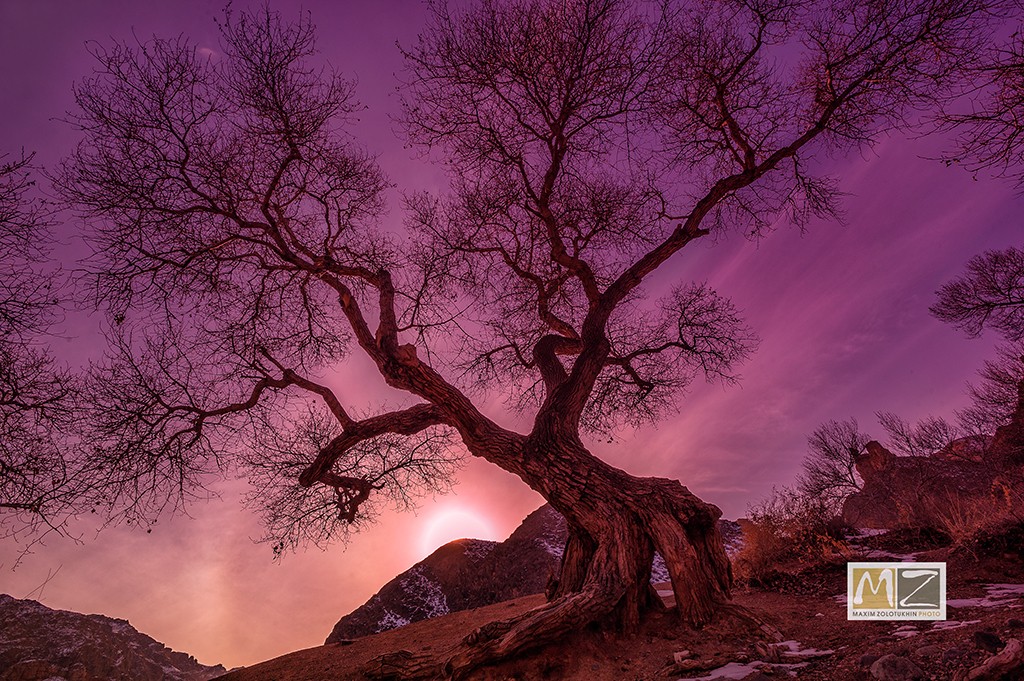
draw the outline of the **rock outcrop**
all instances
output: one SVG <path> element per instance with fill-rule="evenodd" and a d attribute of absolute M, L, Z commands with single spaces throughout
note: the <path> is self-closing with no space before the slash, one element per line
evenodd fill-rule
<path fill-rule="evenodd" d="M 896 456 L 877 441 L 867 443 L 864 453 L 856 459 L 856 470 L 864 482 L 861 491 L 848 497 L 843 506 L 843 520 L 849 525 L 862 528 L 935 527 L 940 512 L 990 496 L 999 470 L 984 458 L 951 455 L 957 449 L 953 446 L 929 456 Z"/>
<path fill-rule="evenodd" d="M 993 441 L 991 449 L 993 456 L 1010 465 L 1019 465 L 1024 464 L 1024 378 L 1017 384 L 1017 399 L 1015 408 L 1009 423 L 997 429 Z M 1020 359 L 1024 362 L 1024 356 Z"/>
<path fill-rule="evenodd" d="M 456 540 L 445 545 L 387 584 L 366 603 L 339 620 L 325 642 L 329 644 L 369 635 L 428 618 L 543 592 L 550 578 L 558 571 L 567 533 L 564 518 L 547 504 L 529 515 L 507 540 L 500 543 L 473 539 Z M 742 533 L 735 523 L 719 521 L 728 549 L 735 550 Z M 667 581 L 667 573 L 661 560 L 656 560 L 651 581 Z"/>
<path fill-rule="evenodd" d="M 0 596 L 0 681 L 205 681 L 224 674 L 226 670 L 221 666 L 204 666 L 186 653 L 173 651 L 154 639 L 139 632 L 126 621 L 99 615 L 86 615 L 74 612 L 50 609 L 33 600 L 19 600 L 5 594 Z"/>

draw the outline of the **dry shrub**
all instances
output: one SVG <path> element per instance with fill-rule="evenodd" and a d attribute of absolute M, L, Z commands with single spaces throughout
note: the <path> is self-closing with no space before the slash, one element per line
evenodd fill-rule
<path fill-rule="evenodd" d="M 1012 483 L 1002 480 L 996 480 L 989 495 L 962 496 L 950 495 L 939 503 L 934 504 L 932 509 L 937 527 L 951 537 L 954 546 L 973 546 L 979 538 L 999 535 L 1004 529 L 1017 527 L 1024 522 L 1021 512 L 1024 507 L 1024 489 L 1017 480 Z"/>
<path fill-rule="evenodd" d="M 744 545 L 734 561 L 737 576 L 751 583 L 761 583 L 766 576 L 783 569 L 800 570 L 812 566 L 846 560 L 850 552 L 844 540 L 844 528 L 837 518 L 834 506 L 818 496 L 810 496 L 789 488 L 774 489 L 770 496 L 748 509 L 748 522 L 744 523 Z"/>

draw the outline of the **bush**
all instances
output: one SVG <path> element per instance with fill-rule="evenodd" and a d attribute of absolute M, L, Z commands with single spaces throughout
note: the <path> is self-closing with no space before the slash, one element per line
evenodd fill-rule
<path fill-rule="evenodd" d="M 968 553 L 976 558 L 980 556 L 993 556 L 1014 557 L 1018 560 L 1024 560 L 1024 521 L 1017 518 L 1004 518 L 1000 521 L 989 523 L 980 528 L 971 536 L 959 544 L 957 548 Z"/>
<path fill-rule="evenodd" d="M 999 537 L 1009 528 L 1016 528 L 1024 524 L 1020 509 L 1024 508 L 1024 490 L 1019 480 L 1009 481 L 1008 476 L 1002 476 L 993 483 L 990 494 L 985 496 L 953 496 L 940 505 L 936 504 L 933 511 L 937 527 L 950 536 L 955 547 L 982 547 L 986 545 L 985 538 Z"/>
<path fill-rule="evenodd" d="M 737 577 L 753 583 L 761 582 L 769 574 L 784 568 L 804 568 L 816 565 L 846 560 L 850 553 L 844 538 L 846 529 L 835 515 L 831 505 L 820 497 L 810 496 L 789 488 L 774 489 L 768 498 L 748 509 L 749 520 L 744 524 L 744 545 L 734 561 Z"/>

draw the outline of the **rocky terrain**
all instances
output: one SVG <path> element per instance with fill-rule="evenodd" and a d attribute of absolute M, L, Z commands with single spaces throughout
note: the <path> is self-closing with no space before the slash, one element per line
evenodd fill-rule
<path fill-rule="evenodd" d="M 224 667 L 200 665 L 191 655 L 171 650 L 161 643 L 138 631 L 125 620 L 47 608 L 36 601 L 16 599 L 8 595 L 0 595 L 0 681 L 204 681 L 226 673 Z"/>
<path fill-rule="evenodd" d="M 507 540 L 500 542 L 466 539 L 450 542 L 387 584 L 364 604 L 338 622 L 324 643 L 330 644 L 378 633 L 414 622 L 544 592 L 549 579 L 557 573 L 567 533 L 565 519 L 547 504 L 529 515 Z M 742 532 L 736 523 L 722 520 L 720 526 L 729 551 L 736 551 Z M 667 581 L 667 573 L 659 557 L 654 564 L 652 582 Z"/>
<path fill-rule="evenodd" d="M 655 584 L 669 609 L 648 615 L 639 636 L 625 638 L 597 628 L 582 629 L 551 645 L 502 664 L 476 670 L 471 678 L 480 681 L 555 679 L 587 681 L 663 681 L 691 679 L 706 681 L 770 681 L 787 678 L 815 681 L 1011 681 L 1024 679 L 1024 524 L 1018 523 L 997 534 L 979 533 L 973 542 L 955 545 L 937 535 L 908 530 L 865 530 L 846 539 L 842 560 L 780 570 L 756 586 L 740 582 L 734 591 L 734 602 L 764 621 L 760 629 L 744 619 L 723 615 L 701 630 L 690 629 L 679 622 L 667 583 Z M 521 595 L 526 589 L 543 589 L 549 570 L 556 567 L 565 523 L 547 507 L 540 508 L 504 543 L 458 540 L 447 545 L 391 583 L 362 608 L 341 621 L 330 644 L 296 652 L 226 674 L 222 667 L 206 667 L 136 631 L 124 620 L 52 610 L 37 603 L 0 596 L 0 681 L 200 680 L 245 681 L 362 681 L 370 670 L 380 676 L 381 655 L 445 656 L 445 652 L 480 626 L 525 612 L 543 603 L 543 594 Z M 847 621 L 845 560 L 888 560 L 945 561 L 948 575 L 947 621 Z M 360 637 L 336 635 L 342 626 L 391 628 Z M 740 545 L 732 523 L 721 526 L 732 551 Z M 399 627 L 401 617 L 422 619 Z M 491 597 L 501 602 L 472 606 Z"/>

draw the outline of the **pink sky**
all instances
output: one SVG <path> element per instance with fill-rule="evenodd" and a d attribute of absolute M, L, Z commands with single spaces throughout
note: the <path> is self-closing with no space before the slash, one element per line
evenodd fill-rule
<path fill-rule="evenodd" d="M 737 239 L 679 254 L 661 280 L 705 279 L 735 302 L 763 340 L 737 387 L 697 384 L 679 403 L 678 415 L 611 444 L 594 443 L 594 451 L 633 473 L 676 477 L 733 519 L 776 486 L 794 482 L 809 432 L 824 420 L 854 416 L 868 433 L 879 433 L 872 414 L 887 409 L 910 419 L 947 414 L 964 403 L 963 385 L 992 350 L 993 339 L 969 340 L 927 315 L 934 291 L 978 251 L 1021 243 L 1021 201 L 1007 185 L 926 160 L 941 148 L 941 140 L 890 139 L 865 156 L 832 161 L 848 194 L 846 225 L 814 223 L 806 235 L 785 226 L 757 245 Z M 83 544 L 53 538 L 11 572 L 18 546 L 0 544 L 0 591 L 24 598 L 59 569 L 37 597 L 47 606 L 126 618 L 140 630 L 209 664 L 243 665 L 321 643 L 337 619 L 363 602 L 383 584 L 424 556 L 424 535 L 442 542 L 462 532 L 502 539 L 542 500 L 517 479 L 483 462 L 471 461 L 452 495 L 424 500 L 418 514 L 386 514 L 376 528 L 324 553 L 313 549 L 273 564 L 270 547 L 251 542 L 261 528 L 237 503 L 238 486 L 225 486 L 222 500 L 192 508 L 192 516 L 158 524 L 151 535 L 115 527 L 95 536 L 95 527 L 82 523 Z M 71 107 L 71 84 L 92 70 L 84 41 L 185 34 L 215 49 L 220 1 L 191 0 L 176 3 L 0 1 L 0 119 L 3 151 L 36 150 L 40 164 L 53 164 L 76 139 L 69 127 L 55 120 Z M 413 158 L 393 136 L 387 114 L 395 112 L 394 73 L 402 67 L 394 41 L 411 42 L 422 23 L 426 7 L 418 1 L 340 2 L 302 2 L 319 28 L 321 48 L 336 67 L 359 78 L 358 96 L 369 108 L 354 132 L 402 190 L 439 187 L 441 171 Z M 96 320 L 76 319 L 59 350 L 69 361 L 80 361 L 96 349 L 86 341 Z M 454 516 L 448 537 L 436 518 Z M 374 377 L 357 365 L 344 369 L 353 375 Z M 488 412 L 500 417 L 502 404 L 496 398 Z M 75 227 L 69 223 L 61 232 L 70 239 Z M 274 7 L 293 12 L 288 3 L 271 2 Z M 387 219 L 401 220 L 397 206 Z"/>

